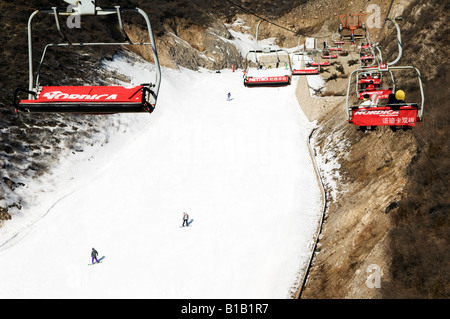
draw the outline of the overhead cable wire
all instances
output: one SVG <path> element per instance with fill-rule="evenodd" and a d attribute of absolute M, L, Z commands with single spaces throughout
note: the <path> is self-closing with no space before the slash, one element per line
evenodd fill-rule
<path fill-rule="evenodd" d="M 378 43 L 381 35 L 385 26 L 387 19 L 388 21 L 390 11 L 393 4 L 394 0 L 391 0 L 391 3 L 390 4 L 385 18 L 381 29 L 378 35 L 377 39 L 375 43 Z"/>

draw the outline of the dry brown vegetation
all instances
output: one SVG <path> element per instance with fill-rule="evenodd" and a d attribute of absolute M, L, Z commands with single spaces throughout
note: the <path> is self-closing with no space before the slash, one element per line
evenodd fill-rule
<path fill-rule="evenodd" d="M 405 43 L 404 54 L 401 61 L 403 65 L 410 64 L 420 68 L 423 78 L 426 101 L 425 105 L 424 122 L 413 132 L 418 151 L 407 169 L 408 182 L 406 195 L 399 204 L 398 210 L 392 213 L 393 227 L 390 231 L 390 255 L 392 259 L 391 275 L 393 279 L 384 291 L 384 297 L 421 298 L 448 298 L 450 294 L 450 257 L 448 253 L 450 241 L 450 204 L 449 189 L 450 161 L 449 157 L 450 145 L 449 130 L 450 112 L 448 82 L 450 69 L 448 64 L 449 32 L 448 20 L 450 3 L 436 0 L 426 1 L 415 0 L 404 12 L 405 20 L 402 24 L 402 34 Z M 393 55 L 392 44 L 387 46 Z M 406 86 L 408 81 L 403 79 Z"/>
<path fill-rule="evenodd" d="M 446 53 L 448 49 L 449 29 L 447 25 L 449 4 L 438 1 L 428 1 L 414 0 L 409 2 L 402 14 L 404 18 L 400 23 L 403 43 L 403 55 L 398 65 L 414 65 L 421 71 L 425 96 L 424 122 L 408 132 L 392 132 L 381 129 L 362 135 L 353 129 L 346 128 L 338 121 L 346 121 L 341 107 L 337 104 L 328 111 L 322 120 L 318 139 L 320 149 L 333 153 L 341 165 L 342 183 L 349 186 L 336 202 L 330 203 L 321 241 L 322 245 L 303 297 L 308 298 L 448 298 L 450 294 L 450 263 L 448 251 L 450 231 L 449 222 L 450 203 L 448 186 L 450 166 L 449 153 L 449 133 L 448 126 L 450 114 L 448 99 L 448 68 Z M 384 268 L 381 289 L 367 289 L 361 276 L 366 278 L 365 270 L 370 259 Z M 395 30 L 389 26 L 383 33 L 381 45 L 385 61 L 392 61 L 398 53 Z M 396 78 L 398 88 L 405 90 L 409 101 L 417 100 L 420 96 L 412 72 Z M 344 135 L 350 144 L 345 154 L 336 149 L 337 140 Z M 327 81 L 327 90 L 338 86 L 339 80 L 335 72 L 332 81 Z M 333 138 L 333 144 L 329 146 L 323 143 L 329 133 Z M 356 66 L 350 56 L 346 66 Z"/>

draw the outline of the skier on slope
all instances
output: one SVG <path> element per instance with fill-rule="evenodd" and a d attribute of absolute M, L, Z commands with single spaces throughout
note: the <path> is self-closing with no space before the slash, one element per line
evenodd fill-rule
<path fill-rule="evenodd" d="M 189 216 L 185 211 L 183 214 L 183 222 L 182 227 L 186 226 L 185 225 L 185 223 L 187 227 L 188 226 L 188 222 Z"/>
<path fill-rule="evenodd" d="M 231 101 L 231 94 L 230 91 L 227 95 L 227 101 Z"/>
<path fill-rule="evenodd" d="M 95 260 L 97 264 L 99 262 L 97 258 L 98 253 L 93 247 L 91 253 L 92 260 L 92 264 L 94 264 L 94 260 Z"/>

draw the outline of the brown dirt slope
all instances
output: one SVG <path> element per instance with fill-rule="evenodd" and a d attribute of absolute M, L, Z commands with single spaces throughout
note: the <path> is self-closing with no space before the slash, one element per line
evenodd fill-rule
<path fill-rule="evenodd" d="M 449 241 L 449 147 L 448 124 L 449 114 L 447 78 L 448 65 L 442 62 L 448 49 L 448 27 L 445 22 L 448 15 L 448 5 L 437 1 L 417 1 L 403 1 L 393 8 L 403 13 L 404 19 L 401 25 L 405 51 L 399 65 L 414 65 L 422 71 L 426 98 L 424 122 L 412 130 L 393 132 L 386 128 L 378 128 L 375 132 L 363 133 L 346 124 L 345 105 L 339 101 L 326 106 L 330 110 L 317 114 L 306 109 L 306 115 L 317 116 L 319 128 L 314 140 L 317 152 L 328 161 L 335 161 L 340 164 L 338 185 L 341 190 L 331 202 L 328 209 L 318 251 L 302 298 L 448 298 L 450 285 Z M 382 47 L 385 60 L 390 62 L 397 53 L 395 35 L 392 28 L 388 28 L 383 35 Z M 408 96 L 412 101 L 419 96 L 409 78 L 400 78 L 397 85 L 408 92 Z M 326 83 L 329 89 L 339 91 L 342 85 L 337 80 Z M 374 275 L 380 275 L 379 287 L 374 285 Z"/>

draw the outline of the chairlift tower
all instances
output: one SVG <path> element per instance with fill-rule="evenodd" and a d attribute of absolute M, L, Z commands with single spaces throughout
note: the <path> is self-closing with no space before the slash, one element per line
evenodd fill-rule
<path fill-rule="evenodd" d="M 339 28 L 339 32 L 343 38 L 353 39 L 358 39 L 365 38 L 365 35 L 361 35 L 355 34 L 355 30 L 361 29 L 365 31 L 366 33 L 366 27 L 364 21 L 366 14 L 351 14 L 347 15 L 340 15 L 339 17 L 341 22 Z M 342 35 L 343 30 L 348 30 L 350 31 L 350 35 Z"/>

